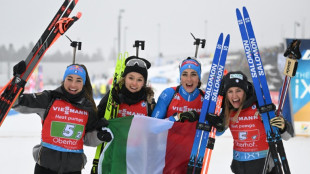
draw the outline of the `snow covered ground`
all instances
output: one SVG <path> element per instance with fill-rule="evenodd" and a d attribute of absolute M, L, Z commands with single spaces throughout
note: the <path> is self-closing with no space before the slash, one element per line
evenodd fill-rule
<path fill-rule="evenodd" d="M 20 114 L 12 116 L 8 116 L 0 128 L 0 173 L 8 173 L 12 174 L 27 173 L 33 173 L 35 164 L 32 155 L 32 147 L 40 142 L 40 137 L 41 125 L 39 117 L 35 114 L 30 114 L 26 115 Z M 286 142 L 285 140 L 284 144 L 291 169 L 291 173 L 295 174 L 300 173 L 310 172 L 309 158 L 310 154 L 310 137 L 295 137 Z M 230 165 L 232 158 L 232 138 L 228 130 L 223 136 L 217 137 L 214 150 L 212 156 L 209 173 L 212 174 L 216 173 L 225 174 L 231 173 L 230 169 Z M 88 162 L 85 168 L 82 172 L 84 174 L 89 174 L 95 152 L 95 148 L 85 146 L 85 152 L 88 158 Z"/>
<path fill-rule="evenodd" d="M 40 143 L 41 123 L 39 116 L 35 114 L 30 114 L 26 115 L 22 114 L 16 114 L 18 115 L 8 116 L 0 128 L 0 173 L 18 174 L 21 173 L 33 173 L 35 164 L 32 155 L 32 149 L 36 144 Z M 295 174 L 302 173 L 306 173 L 310 171 L 309 159 L 310 153 L 310 137 L 294 137 L 288 141 L 284 141 L 284 144 L 291 170 L 291 173 Z M 231 173 L 230 169 L 230 165 L 232 158 L 232 149 L 233 143 L 231 135 L 228 130 L 223 136 L 217 137 L 214 150 L 212 156 L 209 172 L 211 174 L 217 173 L 220 174 L 227 174 Z M 151 68 L 149 74 L 149 79 L 156 77 L 165 78 L 169 79 L 168 84 L 151 83 L 151 85 L 154 89 L 156 101 L 162 90 L 171 86 L 175 86 L 179 83 L 178 80 L 179 75 L 178 68 L 178 60 L 172 63 L 164 64 Z M 82 172 L 84 174 L 89 174 L 92 165 L 92 161 L 95 153 L 96 148 L 85 146 L 84 150 L 87 156 L 88 162 Z M 209 59 L 202 60 L 203 65 L 209 65 Z M 209 67 L 204 67 L 202 74 L 205 74 Z M 56 87 L 46 87 L 44 89 L 52 89 Z"/>

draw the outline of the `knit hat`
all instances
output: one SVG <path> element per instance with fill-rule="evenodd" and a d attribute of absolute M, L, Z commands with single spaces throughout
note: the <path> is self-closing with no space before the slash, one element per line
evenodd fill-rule
<path fill-rule="evenodd" d="M 83 85 L 85 85 L 86 77 L 86 73 L 85 71 L 81 66 L 77 65 L 72 65 L 68 66 L 65 72 L 63 78 L 63 82 L 67 76 L 73 74 L 80 76 L 83 80 Z"/>
<path fill-rule="evenodd" d="M 181 76 L 183 71 L 187 69 L 192 69 L 196 71 L 198 75 L 200 81 L 201 79 L 201 64 L 198 60 L 194 58 L 189 57 L 185 59 L 181 62 L 181 63 L 179 67 L 180 71 L 180 78 Z"/>
<path fill-rule="evenodd" d="M 151 63 L 145 59 L 144 58 L 140 58 L 136 56 L 131 56 L 126 59 L 125 64 L 126 66 L 124 71 L 122 75 L 122 77 L 125 77 L 128 73 L 132 72 L 136 72 L 140 74 L 144 77 L 145 82 L 147 81 L 148 73 L 147 68 L 148 70 L 151 66 Z"/>
<path fill-rule="evenodd" d="M 234 72 L 230 72 L 224 76 L 222 82 L 223 86 L 223 90 L 224 94 L 225 95 L 227 91 L 230 87 L 238 87 L 244 90 L 245 93 L 248 93 L 249 89 L 249 83 L 247 79 L 247 76 L 240 71 L 236 71 Z"/>

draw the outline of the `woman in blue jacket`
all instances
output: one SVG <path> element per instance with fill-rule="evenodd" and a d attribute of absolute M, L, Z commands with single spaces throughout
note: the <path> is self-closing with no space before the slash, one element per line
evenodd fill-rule
<path fill-rule="evenodd" d="M 164 90 L 159 97 L 156 105 L 151 116 L 160 119 L 169 119 L 170 121 L 183 122 L 174 124 L 175 131 L 173 131 L 174 143 L 179 150 L 175 150 L 175 152 L 168 152 L 170 157 L 173 157 L 174 163 L 168 166 L 167 173 L 186 173 L 192 147 L 192 143 L 194 140 L 196 129 L 196 124 L 200 114 L 202 105 L 203 98 L 204 94 L 199 88 L 201 85 L 201 65 L 197 59 L 193 58 L 187 58 L 181 62 L 179 67 L 180 71 L 180 85 L 175 87 L 171 87 Z"/>

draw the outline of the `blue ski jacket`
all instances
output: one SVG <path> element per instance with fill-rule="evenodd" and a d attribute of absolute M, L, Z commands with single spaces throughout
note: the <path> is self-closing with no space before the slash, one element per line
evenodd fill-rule
<path fill-rule="evenodd" d="M 161 94 L 159 97 L 156 105 L 151 116 L 157 118 L 163 119 L 166 118 L 166 116 L 169 106 L 174 97 L 176 93 L 179 93 L 183 100 L 190 102 L 193 102 L 197 97 L 201 96 L 201 91 L 197 88 L 191 93 L 186 92 L 186 90 L 181 86 L 180 86 L 178 91 L 175 91 L 175 87 L 166 88 Z M 170 121 L 175 121 L 174 117 L 171 115 L 167 117 L 167 119 L 168 117 Z"/>

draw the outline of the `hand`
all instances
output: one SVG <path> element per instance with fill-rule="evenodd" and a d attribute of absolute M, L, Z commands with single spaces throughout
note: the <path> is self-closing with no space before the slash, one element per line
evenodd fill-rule
<path fill-rule="evenodd" d="M 270 125 L 273 126 L 274 126 L 280 129 L 280 130 L 282 133 L 285 129 L 285 122 L 284 118 L 280 116 L 277 116 L 271 119 L 270 120 Z"/>
<path fill-rule="evenodd" d="M 209 125 L 213 126 L 214 127 L 220 132 L 222 132 L 224 129 L 223 119 L 221 117 L 214 114 L 209 114 L 211 113 L 207 114 L 206 119 L 208 121 Z"/>
<path fill-rule="evenodd" d="M 179 114 L 180 121 L 183 122 L 186 120 L 188 120 L 190 122 L 194 122 L 198 120 L 199 120 L 199 114 L 194 110 L 186 112 L 184 112 Z"/>
<path fill-rule="evenodd" d="M 24 73 L 26 69 L 26 64 L 24 60 L 21 61 L 15 65 L 14 65 L 13 70 L 13 74 L 15 77 L 15 75 Z"/>
<path fill-rule="evenodd" d="M 96 126 L 96 130 L 100 131 L 101 130 L 105 127 L 106 127 L 110 124 L 109 123 L 105 118 L 103 118 L 99 120 L 98 121 Z"/>
<path fill-rule="evenodd" d="M 115 89 L 118 87 L 113 87 L 111 92 L 112 96 L 113 99 L 115 103 L 120 104 L 121 102 L 120 101 L 119 94 L 119 90 Z"/>
<path fill-rule="evenodd" d="M 113 135 L 110 129 L 105 127 L 106 128 L 102 128 L 102 130 L 98 131 L 97 135 L 98 139 L 105 142 L 109 142 L 113 139 Z"/>

